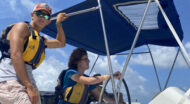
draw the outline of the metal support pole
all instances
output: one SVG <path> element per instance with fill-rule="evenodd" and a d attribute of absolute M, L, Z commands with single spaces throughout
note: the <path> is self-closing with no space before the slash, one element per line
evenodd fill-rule
<path fill-rule="evenodd" d="M 175 57 L 174 61 L 171 68 L 166 82 L 163 90 L 165 90 L 168 84 L 170 78 L 173 71 L 174 66 L 175 64 L 180 51 L 180 49 L 179 47 Z"/>
<path fill-rule="evenodd" d="M 89 12 L 94 11 L 98 9 L 99 9 L 98 5 L 97 7 L 94 7 L 82 10 L 70 13 L 66 14 L 66 16 L 69 16 L 67 17 L 76 15 Z M 51 20 L 56 20 L 57 18 L 57 16 L 53 17 L 52 16 Z"/>
<path fill-rule="evenodd" d="M 157 70 L 155 64 L 153 57 L 153 56 L 150 49 L 148 45 L 147 46 L 147 47 L 149 51 L 151 58 L 154 68 L 154 69 L 156 76 L 158 84 L 160 91 L 161 93 L 162 90 L 159 78 Z"/>
<path fill-rule="evenodd" d="M 184 47 L 176 32 L 170 21 L 167 16 L 163 9 L 158 0 L 155 0 L 159 7 L 161 11 L 161 12 L 163 15 L 166 21 L 166 22 L 168 25 L 170 29 L 173 34 L 173 35 L 177 42 L 180 48 L 180 50 L 181 50 L 184 57 L 184 58 L 189 66 L 190 66 L 190 59 L 187 52 Z"/>
<path fill-rule="evenodd" d="M 143 16 L 141 20 L 141 22 L 136 34 L 135 38 L 131 47 L 130 52 L 128 56 L 125 65 L 124 63 L 123 71 L 122 71 L 120 80 L 117 87 L 118 92 L 120 92 L 120 88 L 122 81 L 123 77 L 124 79 L 125 72 L 126 72 L 129 61 L 133 52 L 133 50 L 135 46 L 137 41 L 140 34 L 140 32 L 144 22 L 146 16 L 149 8 L 150 6 L 150 4 L 152 0 L 149 0 L 147 5 Z"/>
<path fill-rule="evenodd" d="M 99 9 L 101 20 L 103 31 L 105 44 L 107 56 L 108 61 L 109 71 L 111 75 L 112 87 L 113 93 L 114 91 L 114 96 L 116 103 L 117 104 L 118 104 L 118 98 L 117 100 L 116 89 L 115 91 L 116 87 L 115 89 L 115 84 L 113 76 L 113 72 L 112 67 L 110 56 L 108 43 L 107 38 L 105 27 L 104 20 L 103 16 L 102 9 L 101 5 L 100 0 L 96 0 L 98 1 L 98 7 L 101 7 Z"/>
<path fill-rule="evenodd" d="M 150 52 L 134 52 L 136 53 L 131 53 L 134 54 L 146 54 Z M 130 53 L 119 53 L 117 54 L 113 54 L 116 55 L 128 55 Z"/>
<path fill-rule="evenodd" d="M 89 73 L 89 77 L 91 73 L 94 68 L 95 65 L 99 57 L 99 55 L 98 55 L 92 67 L 90 72 Z"/>
<path fill-rule="evenodd" d="M 190 69 L 190 66 L 185 58 L 184 54 L 180 51 L 180 52 L 184 59 L 186 63 L 188 68 Z"/>

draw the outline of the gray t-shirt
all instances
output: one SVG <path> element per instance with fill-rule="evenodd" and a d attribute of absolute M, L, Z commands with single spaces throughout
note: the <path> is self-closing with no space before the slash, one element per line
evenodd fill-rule
<path fill-rule="evenodd" d="M 10 58 L 3 58 L 0 63 L 0 82 L 6 81 L 9 80 L 18 80 L 19 81 L 18 77 L 17 76 L 11 60 Z M 27 64 L 25 64 L 28 75 L 29 78 L 34 85 L 36 85 L 35 80 L 34 80 L 32 72 L 33 70 L 31 66 Z"/>

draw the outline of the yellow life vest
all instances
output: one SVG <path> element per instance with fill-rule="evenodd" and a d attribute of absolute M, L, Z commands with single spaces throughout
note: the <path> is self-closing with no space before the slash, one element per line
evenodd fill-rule
<path fill-rule="evenodd" d="M 26 63 L 31 65 L 35 68 L 37 68 L 42 62 L 45 58 L 45 46 L 44 39 L 43 37 L 39 35 L 37 31 L 32 29 L 30 32 L 32 32 L 29 34 L 31 34 L 25 41 L 24 47 L 23 58 L 23 59 Z"/>
<path fill-rule="evenodd" d="M 67 102 L 74 104 L 85 104 L 86 100 L 87 102 L 88 94 L 88 85 L 86 85 L 79 83 L 77 83 L 73 86 L 67 87 L 65 90 L 64 97 L 64 101 Z"/>
<path fill-rule="evenodd" d="M 44 38 L 41 36 L 39 34 L 36 30 L 34 30 L 28 22 L 25 23 L 27 24 L 30 34 L 29 36 L 26 40 L 25 38 L 24 48 L 23 55 L 23 59 L 25 62 L 26 63 L 32 66 L 33 68 L 34 69 L 38 67 L 42 62 L 45 58 L 45 47 Z M 8 26 L 1 34 L 1 40 L 7 40 L 6 38 L 8 33 L 14 25 L 15 24 Z M 9 58 L 10 58 L 10 55 L 5 56 Z M 9 49 L 6 49 L 9 51 L 10 49 L 9 47 L 6 48 L 9 48 Z M 4 56 L 3 54 L 2 56 Z M 9 46 L 9 43 L 8 44 Z"/>

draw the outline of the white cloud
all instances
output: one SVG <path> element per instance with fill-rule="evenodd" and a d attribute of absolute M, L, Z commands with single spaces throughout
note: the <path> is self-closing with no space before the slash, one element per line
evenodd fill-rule
<path fill-rule="evenodd" d="M 189 51 L 190 51 L 190 42 L 188 42 L 185 44 L 185 48 Z"/>
<path fill-rule="evenodd" d="M 162 47 L 158 46 L 151 46 L 151 50 L 153 57 L 154 60 L 157 66 L 167 68 L 165 67 L 169 67 L 167 66 L 172 64 L 171 63 L 175 56 L 174 56 L 176 52 L 175 48 Z M 134 57 L 131 58 L 132 63 L 136 64 L 149 65 L 153 65 L 150 55 L 151 54 L 144 54 L 146 55 L 142 54 L 144 55 L 138 55 Z"/>
<path fill-rule="evenodd" d="M 15 18 L 18 19 L 22 16 L 23 16 L 22 12 L 23 13 L 21 8 L 20 8 L 17 0 L 8 0 L 10 1 L 9 4 L 10 5 L 9 8 L 10 6 L 12 11 L 9 11 L 14 13 L 11 13 L 15 15 L 14 19 Z"/>
<path fill-rule="evenodd" d="M 54 50 L 59 53 L 60 53 L 61 56 L 64 56 L 62 57 L 68 59 L 68 57 L 69 55 L 63 50 L 59 48 Z"/>
<path fill-rule="evenodd" d="M 29 17 L 29 13 L 32 9 L 34 5 L 34 3 L 32 1 L 28 0 L 4 0 L 0 2 L 1 6 L 0 8 L 1 10 L 0 15 L 1 13 L 1 15 L 0 19 L 4 19 L 11 18 L 16 19 L 18 21 L 22 20 L 23 21 L 22 19 L 26 20 L 27 17 Z M 7 14 L 9 15 L 6 15 Z"/>
<path fill-rule="evenodd" d="M 171 47 L 154 46 L 150 46 L 154 61 L 155 61 L 156 67 L 167 68 L 171 68 L 173 62 L 177 52 L 177 48 Z M 137 56 L 133 55 L 133 57 L 131 59 L 131 63 L 134 64 L 143 65 L 152 66 L 153 64 L 151 59 L 150 54 L 144 54 L 142 55 L 135 55 Z M 184 68 L 182 67 L 187 67 L 187 66 L 182 56 L 180 55 L 182 54 L 179 54 L 175 67 L 182 68 L 180 67 Z M 190 44 L 189 42 L 185 44 L 185 48 L 189 50 L 190 50 Z"/>
<path fill-rule="evenodd" d="M 40 65 L 39 68 L 37 68 L 34 72 L 33 70 L 34 77 L 36 81 L 38 87 L 40 91 L 54 91 L 54 89 L 56 85 L 57 79 L 60 73 L 63 69 L 66 69 L 66 63 L 62 62 L 61 62 L 55 58 L 56 57 L 51 56 Z"/>
<path fill-rule="evenodd" d="M 33 9 L 35 5 L 35 3 L 31 0 L 21 0 L 21 4 L 26 8 L 29 9 L 27 10 L 31 12 Z"/>
<path fill-rule="evenodd" d="M 12 10 L 16 10 L 16 5 L 17 1 L 15 0 L 9 0 L 10 6 L 12 9 Z"/>
<path fill-rule="evenodd" d="M 1 6 L 0 7 L 1 11 L 0 12 L 1 17 L 0 15 L 0 19 L 4 19 L 11 18 L 12 15 L 13 17 L 12 12 L 14 9 L 15 11 L 16 4 L 16 0 L 1 0 L 0 3 Z M 8 14 L 10 15 L 5 15 Z"/>
<path fill-rule="evenodd" d="M 145 84 L 147 80 L 146 78 L 142 76 L 137 72 L 132 69 L 133 68 L 128 67 L 125 75 L 125 80 L 126 80 L 132 95 L 132 96 L 136 96 L 138 95 L 143 96 L 147 95 L 146 96 L 150 93 L 148 89 L 146 88 Z"/>

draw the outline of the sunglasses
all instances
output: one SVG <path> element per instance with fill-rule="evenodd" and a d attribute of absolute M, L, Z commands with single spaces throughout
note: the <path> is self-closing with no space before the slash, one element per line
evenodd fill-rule
<path fill-rule="evenodd" d="M 51 16 L 50 15 L 45 13 L 41 11 L 37 11 L 35 12 L 34 12 L 38 17 L 42 17 L 46 20 L 50 20 Z"/>

